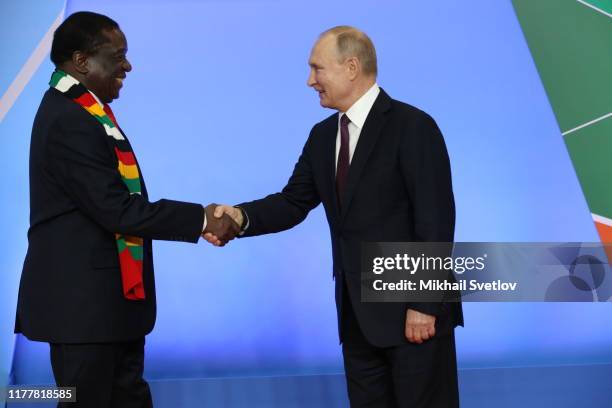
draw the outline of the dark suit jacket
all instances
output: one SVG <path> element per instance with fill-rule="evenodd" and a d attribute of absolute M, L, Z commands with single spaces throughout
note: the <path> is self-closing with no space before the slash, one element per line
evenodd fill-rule
<path fill-rule="evenodd" d="M 454 237 L 455 211 L 449 160 L 443 138 L 435 122 L 430 116 L 414 107 L 392 99 L 382 89 L 366 120 L 350 165 L 347 184 L 342 201 L 342 208 L 338 208 L 335 185 L 335 148 L 338 125 L 338 114 L 333 115 L 314 126 L 288 183 L 282 191 L 259 200 L 241 204 L 249 219 L 249 226 L 244 237 L 281 231 L 292 227 L 302 221 L 310 210 L 323 203 L 330 229 L 333 255 L 333 268 L 336 279 L 336 303 L 340 328 L 342 315 L 343 280 L 347 286 L 354 311 L 364 335 L 372 345 L 384 347 L 405 343 L 404 327 L 407 307 L 437 316 L 437 334 L 448 334 L 456 325 L 463 324 L 461 303 L 360 303 L 360 247 L 362 242 L 452 242 Z"/>
<path fill-rule="evenodd" d="M 201 205 L 167 200 L 149 202 L 142 178 L 142 195 L 130 195 L 117 170 L 118 162 L 113 149 L 115 142 L 91 114 L 55 89 L 49 89 L 44 96 L 34 121 L 30 150 L 30 227 L 28 233 L 29 244 L 20 283 L 15 330 L 34 340 L 61 343 L 109 342 L 136 339 L 152 331 L 156 314 L 154 277 L 151 239 L 197 242 L 201 232 L 204 211 Z M 123 295 L 115 233 L 144 237 L 143 276 L 146 299 L 142 301 L 126 300 Z"/>

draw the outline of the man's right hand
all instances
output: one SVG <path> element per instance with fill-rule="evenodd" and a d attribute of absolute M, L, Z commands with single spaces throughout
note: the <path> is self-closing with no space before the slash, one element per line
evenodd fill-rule
<path fill-rule="evenodd" d="M 207 241 L 216 246 L 222 246 L 235 237 L 240 231 L 240 223 L 236 223 L 232 217 L 221 211 L 215 211 L 220 207 L 215 204 L 210 204 L 205 208 L 207 224 L 202 234 L 202 235 Z M 219 212 L 218 216 L 215 214 Z"/>
<path fill-rule="evenodd" d="M 214 219 L 223 219 L 228 218 L 232 219 L 235 224 L 238 225 L 239 232 L 244 220 L 243 215 L 241 210 L 235 207 L 230 206 L 226 205 L 215 205 L 214 212 Z M 210 243 L 216 246 L 223 246 L 227 241 L 222 243 L 223 240 L 213 231 L 207 231 L 207 228 L 202 236 Z M 207 219 L 210 220 L 209 216 L 207 211 Z"/>

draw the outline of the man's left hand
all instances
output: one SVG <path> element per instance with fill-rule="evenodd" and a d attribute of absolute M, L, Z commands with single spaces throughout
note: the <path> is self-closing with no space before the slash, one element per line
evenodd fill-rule
<path fill-rule="evenodd" d="M 431 338 L 435 335 L 435 323 L 436 317 L 431 315 L 425 314 L 409 308 L 406 313 L 405 335 L 409 342 L 420 344 Z"/>

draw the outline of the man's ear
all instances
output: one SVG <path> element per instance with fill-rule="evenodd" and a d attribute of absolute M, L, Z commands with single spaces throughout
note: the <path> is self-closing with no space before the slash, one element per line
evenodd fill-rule
<path fill-rule="evenodd" d="M 349 71 L 349 78 L 351 81 L 357 78 L 359 74 L 361 71 L 361 65 L 359 59 L 356 57 L 349 57 L 346 62 L 348 71 Z"/>
<path fill-rule="evenodd" d="M 88 57 L 84 52 L 80 51 L 74 51 L 72 55 L 72 63 L 76 71 L 84 75 L 88 73 Z"/>

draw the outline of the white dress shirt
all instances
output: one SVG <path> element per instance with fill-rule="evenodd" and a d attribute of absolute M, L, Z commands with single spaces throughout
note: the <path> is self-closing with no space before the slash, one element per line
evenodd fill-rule
<path fill-rule="evenodd" d="M 340 123 L 341 115 L 346 114 L 351 122 L 348 124 L 349 138 L 349 164 L 350 164 L 359 139 L 360 134 L 366 119 L 380 91 L 379 87 L 376 82 L 372 87 L 355 102 L 345 113 L 339 111 L 338 120 L 338 128 L 336 142 L 336 169 L 341 142 Z"/>

